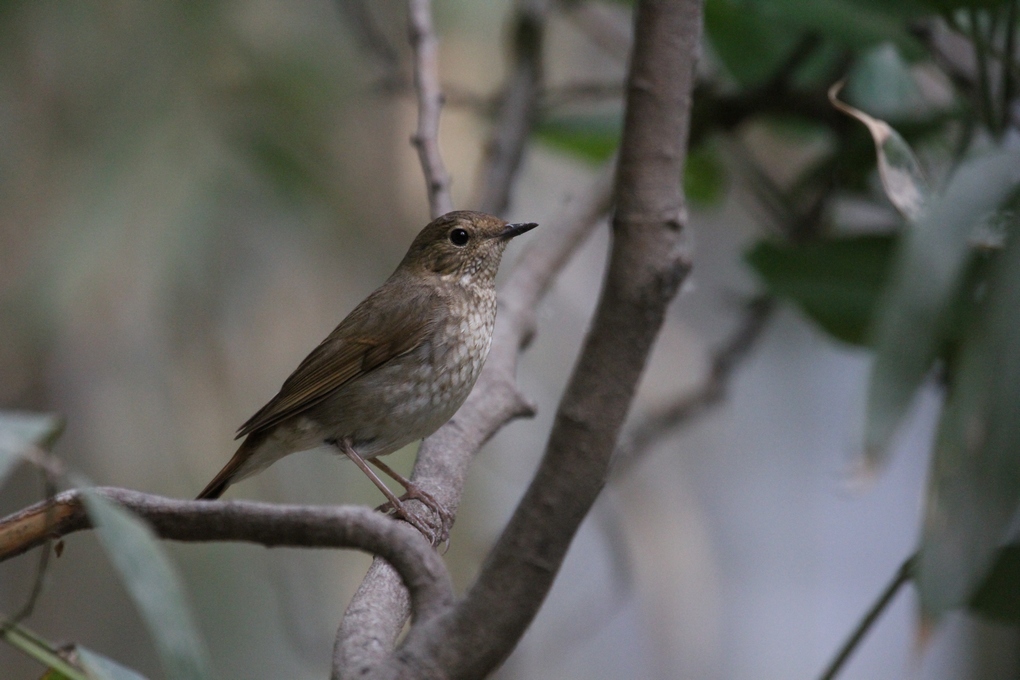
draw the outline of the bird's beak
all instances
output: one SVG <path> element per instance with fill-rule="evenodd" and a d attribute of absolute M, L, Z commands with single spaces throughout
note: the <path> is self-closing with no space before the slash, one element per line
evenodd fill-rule
<path fill-rule="evenodd" d="M 498 234 L 498 237 L 504 240 L 508 240 L 531 230 L 539 225 L 536 223 L 517 223 L 513 224 L 507 224 L 505 228 Z"/>

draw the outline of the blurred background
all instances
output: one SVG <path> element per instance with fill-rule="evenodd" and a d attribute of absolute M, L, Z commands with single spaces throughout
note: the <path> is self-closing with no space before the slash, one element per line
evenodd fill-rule
<path fill-rule="evenodd" d="M 96 483 L 192 498 L 232 454 L 234 429 L 270 397 L 301 358 L 390 273 L 429 216 L 420 168 L 409 138 L 416 122 L 402 2 L 250 1 L 184 2 L 0 2 L 0 408 L 56 412 L 68 422 L 55 454 Z M 873 144 L 862 126 L 830 108 L 823 96 L 829 84 L 849 74 L 847 100 L 898 125 L 937 178 L 983 129 L 945 57 L 974 71 L 969 44 L 952 29 L 952 11 L 907 3 L 707 0 L 708 26 L 688 169 L 695 270 L 670 313 L 631 417 L 639 437 L 579 535 L 544 609 L 498 678 L 809 678 L 818 674 L 917 542 L 939 392 L 931 386 L 917 400 L 887 468 L 863 489 L 850 473 L 860 453 L 869 351 L 771 297 L 743 254 L 763 239 L 800 244 L 824 234 L 888 234 L 902 223 L 878 187 Z M 169 544 L 220 678 L 327 678 L 335 628 L 370 559 L 350 552 Z M 585 191 L 618 140 L 631 7 L 626 2 L 552 2 L 544 42 L 545 92 L 508 215 L 553 230 Z M 609 233 L 603 224 L 568 266 L 540 310 L 539 337 L 521 361 L 519 384 L 538 405 L 538 417 L 508 425 L 477 457 L 445 558 L 460 590 L 468 585 L 532 476 L 600 287 Z M 473 207 L 480 164 L 507 64 L 511 2 L 436 1 L 446 102 L 440 138 L 457 207 Z M 163 677 L 147 631 L 92 534 L 68 536 L 28 626 L 53 641 L 79 641 L 153 678 Z M 907 588 L 883 617 L 841 677 L 1020 678 L 1016 630 L 955 613 L 922 642 L 913 590 Z M 229 497 L 312 504 L 382 502 L 363 475 L 324 450 L 292 456 L 230 490 Z M 30 555 L 0 565 L 0 611 L 12 612 L 27 598 L 37 561 Z M 23 466 L 0 488 L 0 512 L 6 514 L 42 497 L 39 473 Z M 0 676 L 17 680 L 40 677 L 42 666 L 0 644 Z M 693 394 L 693 406 L 667 426 L 648 420 Z M 415 446 L 392 456 L 396 468 L 409 471 Z M 504 261 L 504 277 L 522 247 L 515 243 Z"/>

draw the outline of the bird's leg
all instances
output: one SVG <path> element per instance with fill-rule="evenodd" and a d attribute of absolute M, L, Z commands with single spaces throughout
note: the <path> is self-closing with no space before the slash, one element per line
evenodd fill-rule
<path fill-rule="evenodd" d="M 440 503 L 436 500 L 434 496 L 400 474 L 376 458 L 372 458 L 367 461 L 374 465 L 405 488 L 406 492 L 401 500 L 417 499 L 435 512 L 439 517 L 443 525 L 444 535 L 453 524 L 453 515 Z M 380 507 L 381 510 L 385 505 Z"/>
<path fill-rule="evenodd" d="M 368 465 L 362 456 L 356 452 L 348 440 L 332 440 L 328 442 L 336 446 L 339 450 L 356 464 L 373 482 L 387 498 L 395 513 L 420 531 L 429 541 L 433 545 L 438 545 L 443 539 L 436 536 L 434 531 L 429 527 L 417 516 L 413 512 L 409 511 Z"/>

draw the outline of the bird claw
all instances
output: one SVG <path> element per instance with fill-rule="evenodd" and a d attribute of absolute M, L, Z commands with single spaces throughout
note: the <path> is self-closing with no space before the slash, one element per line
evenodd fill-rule
<path fill-rule="evenodd" d="M 388 501 L 377 507 L 376 510 L 386 514 L 390 514 L 405 520 L 421 532 L 429 541 L 431 545 L 436 546 L 449 541 L 449 530 L 453 523 L 453 515 L 430 494 L 415 485 L 411 485 L 406 492 L 398 501 L 417 500 L 434 512 L 440 523 L 438 527 L 427 524 L 425 520 L 411 511 L 401 502 L 396 505 Z"/>

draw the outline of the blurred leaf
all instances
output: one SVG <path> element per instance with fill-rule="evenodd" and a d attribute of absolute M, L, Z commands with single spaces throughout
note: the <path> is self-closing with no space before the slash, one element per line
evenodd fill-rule
<path fill-rule="evenodd" d="M 950 376 L 949 393 L 938 430 L 928 490 L 917 580 L 922 608 L 935 619 L 949 609 L 966 604 L 991 566 L 997 550 L 1005 541 L 1020 504 L 1020 351 L 1020 240 L 1014 232 L 994 264 L 987 285 L 987 295 L 964 342 L 958 364 Z"/>
<path fill-rule="evenodd" d="M 828 239 L 803 245 L 782 245 L 766 241 L 759 243 L 746 255 L 746 259 L 764 280 L 770 292 L 797 305 L 801 311 L 837 339 L 856 345 L 864 345 L 892 260 L 896 238 L 887 234 Z"/>
<path fill-rule="evenodd" d="M 893 42 L 909 56 L 921 56 L 925 51 L 907 29 L 909 19 L 924 15 L 929 12 L 921 3 L 908 0 L 900 0 L 894 3 L 877 0 L 758 0 L 762 7 L 767 7 L 776 19 L 789 25 L 818 33 L 838 41 L 848 48 L 857 50 L 885 42 Z"/>
<path fill-rule="evenodd" d="M 757 3 L 735 0 L 707 0 L 704 11 L 705 30 L 712 47 L 728 71 L 741 85 L 748 86 L 759 84 L 769 79 L 785 61 L 798 42 L 799 36 L 761 11 Z"/>
<path fill-rule="evenodd" d="M 970 609 L 990 620 L 1017 625 L 1020 624 L 1020 544 L 1012 543 L 1001 548 L 995 553 L 991 568 L 980 584 L 969 603 Z"/>
<path fill-rule="evenodd" d="M 886 195 L 892 204 L 908 219 L 918 220 L 932 192 L 927 180 L 913 152 L 903 138 L 885 122 L 874 118 L 863 112 L 840 101 L 837 97 L 844 83 L 840 82 L 832 86 L 829 91 L 829 98 L 833 106 L 863 123 L 868 129 L 875 143 L 879 172 Z"/>
<path fill-rule="evenodd" d="M 62 432 L 64 424 L 59 415 L 11 411 L 0 411 L 0 485 L 29 447 L 50 448 Z"/>
<path fill-rule="evenodd" d="M 310 191 L 321 194 L 321 188 L 318 183 L 319 179 L 305 155 L 285 144 L 281 136 L 254 135 L 241 144 L 254 164 L 274 182 L 284 195 L 292 197 L 297 196 L 303 191 Z"/>
<path fill-rule="evenodd" d="M 85 673 L 75 667 L 57 653 L 55 646 L 20 624 L 7 623 L 0 621 L 0 637 L 17 649 L 47 667 L 49 671 L 42 677 L 64 678 L 68 680 L 91 680 Z"/>
<path fill-rule="evenodd" d="M 100 654 L 82 646 L 76 646 L 75 650 L 80 664 L 93 680 L 147 680 L 144 676 Z"/>
<path fill-rule="evenodd" d="M 87 487 L 82 489 L 86 509 L 96 528 L 101 543 L 145 621 L 157 648 L 166 676 L 171 680 L 197 680 L 211 677 L 206 650 L 188 607 L 184 590 L 179 578 L 151 529 L 138 517 Z"/>
<path fill-rule="evenodd" d="M 869 385 L 866 410 L 865 465 L 873 469 L 885 461 L 892 434 L 908 410 L 917 389 L 930 369 L 945 336 L 953 302 L 957 297 L 974 227 L 984 216 L 998 208 L 1020 182 L 1020 152 L 1000 152 L 969 161 L 960 166 L 942 195 L 931 198 L 922 214 L 909 228 L 898 252 L 887 291 L 877 315 L 873 338 L 876 352 Z"/>
<path fill-rule="evenodd" d="M 843 47 L 855 50 L 886 42 L 895 44 L 908 55 L 918 57 L 924 54 L 923 48 L 906 29 L 907 21 L 930 11 L 919 2 L 901 2 L 893 3 L 864 0 L 708 0 L 705 9 L 705 27 L 711 44 L 729 72 L 743 85 L 758 85 L 774 77 L 800 41 L 809 34 L 833 40 Z"/>
<path fill-rule="evenodd" d="M 726 180 L 725 168 L 718 155 L 709 145 L 703 144 L 698 147 L 689 151 L 684 168 L 684 190 L 687 199 L 697 206 L 707 206 L 717 203 L 722 198 Z"/>
<path fill-rule="evenodd" d="M 846 50 L 844 46 L 832 39 L 824 41 L 809 55 L 804 59 L 792 75 L 790 82 L 790 87 L 795 90 L 814 90 L 823 89 L 832 83 L 833 73 L 843 73 L 846 69 Z"/>
<path fill-rule="evenodd" d="M 536 129 L 536 136 L 539 141 L 551 147 L 593 163 L 600 163 L 609 159 L 618 147 L 622 130 L 622 119 L 618 116 L 583 116 L 578 115 L 554 118 L 541 122 Z"/>
<path fill-rule="evenodd" d="M 857 59 L 847 80 L 846 95 L 855 107 L 867 110 L 877 117 L 887 119 L 915 118 L 922 112 L 924 104 L 920 91 L 906 63 L 892 43 L 884 43 L 868 50 Z"/>

